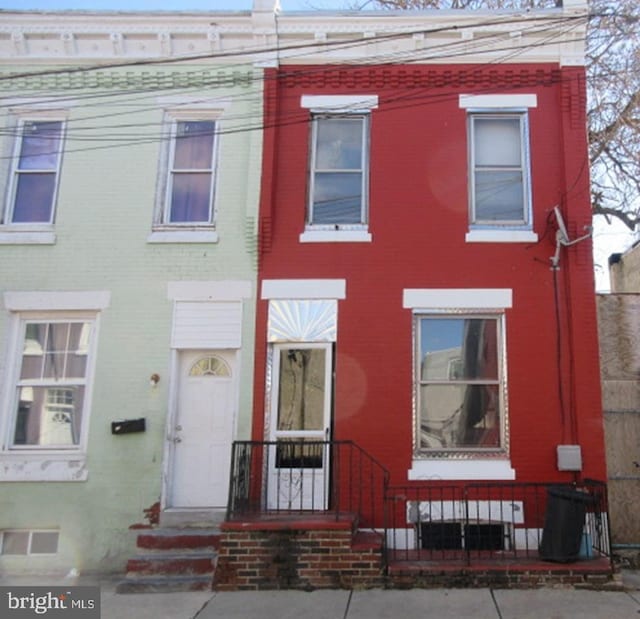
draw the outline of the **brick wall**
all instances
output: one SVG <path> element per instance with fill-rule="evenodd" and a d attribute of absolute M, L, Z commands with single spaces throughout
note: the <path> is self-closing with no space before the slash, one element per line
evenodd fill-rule
<path fill-rule="evenodd" d="M 219 591 L 240 590 L 346 588 L 357 588 L 381 586 L 383 582 L 382 537 L 374 533 L 354 533 L 349 523 L 323 528 L 305 528 L 299 525 L 294 528 L 270 526 L 268 522 L 254 525 L 226 523 L 222 527 L 222 533 L 214 587 Z"/>

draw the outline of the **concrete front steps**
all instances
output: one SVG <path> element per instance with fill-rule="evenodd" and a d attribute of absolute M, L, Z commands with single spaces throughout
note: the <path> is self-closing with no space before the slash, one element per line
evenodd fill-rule
<path fill-rule="evenodd" d="M 139 531 L 137 539 L 137 554 L 128 561 L 126 578 L 116 585 L 117 593 L 171 592 L 212 590 L 220 537 L 220 529 L 203 526 L 151 528 Z"/>

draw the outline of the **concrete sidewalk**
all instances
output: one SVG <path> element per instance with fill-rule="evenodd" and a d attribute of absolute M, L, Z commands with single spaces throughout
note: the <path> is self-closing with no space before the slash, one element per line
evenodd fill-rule
<path fill-rule="evenodd" d="M 381 619 L 429 619 L 567 619 L 638 618 L 640 614 L 640 577 L 635 573 L 628 573 L 624 579 L 626 591 L 616 592 L 556 588 L 525 590 L 481 589 L 434 589 L 345 591 L 341 590 L 305 592 L 289 591 L 220 593 L 212 592 L 149 594 L 115 594 L 116 579 L 83 577 L 74 582 L 48 578 L 0 578 L 0 585 L 24 585 L 57 586 L 63 584 L 98 584 L 101 588 L 102 619 Z"/>

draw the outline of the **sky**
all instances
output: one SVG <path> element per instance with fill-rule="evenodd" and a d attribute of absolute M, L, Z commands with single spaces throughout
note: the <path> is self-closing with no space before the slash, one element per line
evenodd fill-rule
<path fill-rule="evenodd" d="M 166 1 L 158 0 L 0 0 L 0 8 L 29 10 L 34 9 L 50 10 L 69 9 L 94 10 L 238 10 L 247 10 L 252 8 L 253 0 L 170 0 Z M 282 11 L 295 10 L 328 9 L 343 8 L 348 5 L 347 0 L 281 0 Z"/>
<path fill-rule="evenodd" d="M 0 9 L 41 10 L 60 10 L 67 9 L 90 10 L 250 10 L 254 0 L 82 0 L 0 0 Z M 596 290 L 605 291 L 609 288 L 608 271 L 608 258 L 610 254 L 624 251 L 633 244 L 634 238 L 623 225 L 614 221 L 611 225 L 607 224 L 603 217 L 596 217 L 594 223 L 594 257 L 596 265 Z M 281 0 L 282 12 L 299 10 L 330 9 L 344 8 L 354 4 L 353 0 Z M 369 4 L 368 0 L 361 0 L 359 4 L 364 5 Z"/>

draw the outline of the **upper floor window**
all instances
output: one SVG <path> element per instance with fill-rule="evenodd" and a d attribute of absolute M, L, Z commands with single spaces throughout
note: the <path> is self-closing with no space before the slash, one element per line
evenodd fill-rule
<path fill-rule="evenodd" d="M 216 122 L 212 120 L 175 120 L 172 125 L 172 133 L 165 204 L 162 215 L 162 223 L 176 225 L 213 225 L 213 203 L 215 187 L 215 166 Z"/>
<path fill-rule="evenodd" d="M 475 113 L 469 116 L 470 127 L 471 193 L 471 220 L 473 224 L 488 225 L 496 224 L 521 226 L 530 224 L 528 140 L 526 114 L 497 114 Z"/>
<path fill-rule="evenodd" d="M 38 119 L 21 118 L 18 122 L 16 143 L 11 171 L 9 198 L 4 217 L 4 224 L 53 224 L 60 169 L 62 147 L 65 124 L 63 120 L 46 118 Z"/>
<path fill-rule="evenodd" d="M 472 242 L 534 242 L 538 239 L 533 229 L 533 215 L 529 139 L 529 109 L 537 107 L 537 96 L 533 94 L 486 94 L 482 95 L 460 95 L 459 106 L 467 111 L 468 127 L 469 195 L 470 228 L 465 240 Z"/>
<path fill-rule="evenodd" d="M 311 121 L 308 201 L 305 230 L 300 236 L 300 242 L 371 242 L 371 235 L 368 230 L 369 218 L 369 139 L 371 119 L 371 111 L 378 107 L 378 96 L 371 94 L 349 95 L 302 95 L 301 107 L 310 110 Z"/>
<path fill-rule="evenodd" d="M 308 223 L 312 225 L 338 227 L 342 225 L 363 225 L 367 223 L 368 145 L 368 116 L 352 114 L 317 114 L 312 116 L 312 130 L 311 169 Z"/>

